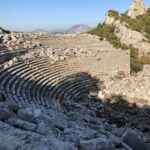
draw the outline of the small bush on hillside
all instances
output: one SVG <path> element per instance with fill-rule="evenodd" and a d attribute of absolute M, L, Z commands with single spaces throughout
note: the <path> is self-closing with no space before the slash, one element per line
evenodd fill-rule
<path fill-rule="evenodd" d="M 115 20 L 118 20 L 119 19 L 119 15 L 118 11 L 113 10 L 109 10 L 108 13 L 108 15 L 115 18 Z"/>
<path fill-rule="evenodd" d="M 118 48 L 127 49 L 127 46 L 123 44 L 123 46 L 121 43 L 119 38 L 114 34 L 115 30 L 115 28 L 116 27 L 107 25 L 104 23 L 100 24 L 97 26 L 98 27 L 89 32 L 91 34 L 96 35 L 102 38 L 106 38 L 114 47 Z"/>
<path fill-rule="evenodd" d="M 143 67 L 143 64 L 139 61 L 138 54 L 138 49 L 132 47 L 132 45 L 129 46 L 130 52 L 130 62 L 131 72 L 137 72 L 142 71 Z"/>

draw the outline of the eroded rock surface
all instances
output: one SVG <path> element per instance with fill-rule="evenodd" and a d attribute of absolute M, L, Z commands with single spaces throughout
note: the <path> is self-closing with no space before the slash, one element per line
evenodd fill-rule
<path fill-rule="evenodd" d="M 129 9 L 128 13 L 126 14 L 129 16 L 134 19 L 135 19 L 137 16 L 142 15 L 147 13 L 147 9 L 143 2 L 143 0 L 134 0 L 134 1 L 130 8 Z"/>

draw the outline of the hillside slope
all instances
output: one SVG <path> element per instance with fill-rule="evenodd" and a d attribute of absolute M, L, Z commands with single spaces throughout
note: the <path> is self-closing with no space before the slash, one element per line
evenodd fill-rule
<path fill-rule="evenodd" d="M 131 53 L 131 70 L 136 72 L 141 70 L 143 64 L 148 63 L 149 65 L 150 61 L 149 55 L 150 53 L 150 9 L 146 9 L 142 0 L 135 0 L 128 11 L 124 14 L 120 14 L 116 11 L 112 10 L 108 11 L 108 12 L 103 23 L 98 25 L 97 28 L 94 29 L 89 33 L 100 36 L 102 38 L 106 38 L 114 47 L 124 49 L 130 49 Z M 142 55 L 142 60 L 138 58 L 141 57 Z M 144 55 L 144 59 L 143 61 L 143 57 Z M 138 6 L 142 5 L 141 6 L 141 7 Z"/>

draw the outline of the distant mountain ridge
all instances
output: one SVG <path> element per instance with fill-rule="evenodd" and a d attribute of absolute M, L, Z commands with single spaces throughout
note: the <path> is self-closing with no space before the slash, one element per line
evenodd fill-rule
<path fill-rule="evenodd" d="M 47 30 L 41 29 L 40 28 L 33 31 L 34 32 L 49 32 Z"/>
<path fill-rule="evenodd" d="M 84 33 L 90 31 L 92 28 L 90 26 L 82 24 L 77 24 L 73 26 L 66 30 L 57 29 L 59 30 L 50 31 L 42 29 L 37 29 L 32 32 L 46 32 L 50 34 L 71 34 Z"/>
<path fill-rule="evenodd" d="M 80 24 L 76 24 L 78 25 L 75 25 L 70 28 L 65 32 L 67 33 L 71 34 L 69 33 L 73 34 L 80 33 L 84 33 L 90 31 L 92 28 L 87 25 Z"/>

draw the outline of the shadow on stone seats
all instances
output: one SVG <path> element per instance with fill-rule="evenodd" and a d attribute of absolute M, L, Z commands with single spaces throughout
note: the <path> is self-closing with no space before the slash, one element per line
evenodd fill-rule
<path fill-rule="evenodd" d="M 0 64 L 2 64 L 12 59 L 14 58 L 12 57 L 20 56 L 25 54 L 30 50 L 24 49 L 23 50 L 19 50 L 15 51 L 15 50 L 11 52 L 10 50 L 10 52 L 8 51 L 5 52 L 4 50 L 5 54 L 0 54 Z"/>
<path fill-rule="evenodd" d="M 100 90 L 96 83 L 101 83 L 98 79 L 91 77 L 88 73 L 84 72 L 80 72 L 68 75 L 58 81 L 55 77 L 49 82 L 45 84 L 41 82 L 37 79 L 27 78 L 22 77 L 14 73 L 13 74 L 6 69 L 0 71 L 0 86 L 1 90 L 5 95 L 5 99 L 14 102 L 18 103 L 19 105 L 28 106 L 32 105 L 33 106 L 43 106 L 46 108 L 52 108 L 56 106 L 55 108 L 62 108 L 66 105 L 68 101 L 73 103 L 71 104 L 77 104 L 84 105 L 85 110 L 90 110 L 95 112 L 97 118 L 103 118 L 107 119 L 110 124 L 114 124 L 120 127 L 132 127 L 140 130 L 144 132 L 150 132 L 150 108 L 145 106 L 140 108 L 134 104 L 131 104 L 120 96 L 113 97 L 104 102 L 100 100 L 95 96 L 88 98 L 91 92 L 97 92 Z M 69 111 L 73 111 L 72 105 L 69 109 Z M 91 105 L 95 104 L 94 105 L 94 111 Z M 103 107 L 99 107 L 102 103 Z M 45 78 L 44 73 L 42 78 Z M 80 102 L 84 100 L 84 103 Z M 80 108 L 79 111 L 83 111 Z M 61 78 L 61 73 L 59 77 Z M 48 78 L 50 76 L 45 76 Z M 83 104 L 88 103 L 85 105 Z M 78 112 L 81 113 L 83 112 Z"/>
<path fill-rule="evenodd" d="M 75 73 L 75 74 L 66 75 L 66 77 L 61 78 L 61 74 L 55 78 L 55 76 L 47 82 L 46 81 L 49 77 L 50 76 L 45 77 L 43 73 L 43 78 L 45 78 L 46 79 L 42 81 L 44 82 L 40 82 L 42 78 L 39 77 L 41 76 L 36 76 L 39 78 L 33 80 L 32 77 L 28 77 L 30 76 L 30 72 L 29 71 L 26 75 L 22 74 L 18 75 L 18 73 L 9 71 L 10 70 L 4 69 L 6 70 L 1 70 L 0 75 L 0 87 L 1 91 L 5 93 L 5 97 L 10 101 L 14 101 L 20 105 L 25 105 L 23 106 L 30 105 L 39 106 L 50 107 L 54 105 L 58 106 L 66 100 L 74 100 L 85 95 L 87 95 L 91 92 L 98 92 L 98 88 L 97 83 L 100 82 L 96 79 L 90 76 L 88 73 L 84 72 Z M 51 76 L 51 72 L 49 75 Z"/>

